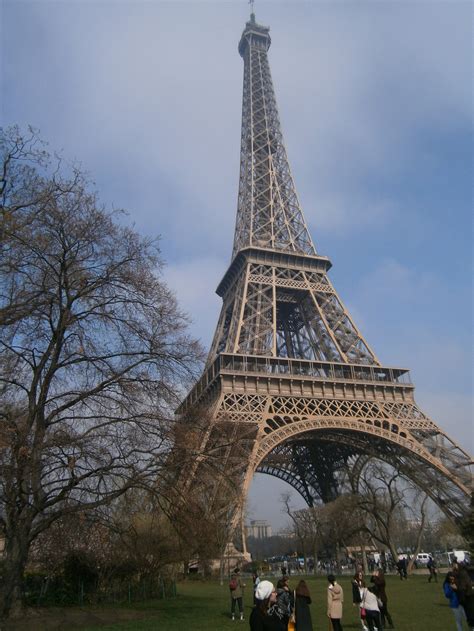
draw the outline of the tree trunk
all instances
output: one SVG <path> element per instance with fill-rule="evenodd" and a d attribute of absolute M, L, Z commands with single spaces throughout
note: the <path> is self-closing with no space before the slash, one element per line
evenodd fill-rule
<path fill-rule="evenodd" d="M 225 561 L 225 550 L 221 552 L 220 559 L 219 569 L 220 585 L 223 586 L 224 582 Z"/>
<path fill-rule="evenodd" d="M 23 577 L 27 562 L 30 543 L 27 534 L 22 531 L 21 527 L 17 527 L 13 532 L 7 530 L 4 555 L 4 560 L 3 581 L 0 587 L 0 610 L 2 617 L 14 616 L 23 612 L 25 605 L 23 595 Z"/>
<path fill-rule="evenodd" d="M 313 549 L 313 561 L 314 565 L 313 572 L 315 576 L 317 574 L 318 556 L 318 549 L 316 545 L 315 545 Z"/>
<path fill-rule="evenodd" d="M 362 549 L 362 557 L 364 574 L 366 575 L 369 573 L 368 566 L 366 550 L 366 548 L 364 544 L 363 543 L 361 547 Z"/>
<path fill-rule="evenodd" d="M 420 552 L 422 537 L 424 532 L 426 521 L 426 517 L 425 506 L 428 498 L 425 494 L 425 497 L 421 505 L 421 522 L 417 534 L 415 549 L 412 555 L 408 564 L 407 572 L 410 574 L 412 573 L 414 563 L 418 553 Z"/>
<path fill-rule="evenodd" d="M 392 541 L 389 541 L 388 544 L 389 549 L 392 556 L 393 561 L 396 563 L 398 562 L 398 558 L 399 558 L 397 549 L 395 545 Z"/>

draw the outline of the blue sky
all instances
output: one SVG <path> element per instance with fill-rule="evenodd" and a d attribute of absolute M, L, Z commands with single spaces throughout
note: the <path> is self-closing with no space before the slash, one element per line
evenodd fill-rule
<path fill-rule="evenodd" d="M 268 1 L 256 2 L 256 20 L 271 27 L 270 61 L 287 149 L 303 210 L 318 251 L 332 259 L 331 279 L 375 352 L 384 363 L 411 368 L 419 404 L 444 430 L 469 451 L 473 451 L 472 396 L 472 182 L 473 164 L 472 109 L 472 3 L 453 0 Z M 34 125 L 51 146 L 89 171 L 105 205 L 129 210 L 129 220 L 142 234 L 161 235 L 162 253 L 167 263 L 166 278 L 193 319 L 192 331 L 208 346 L 216 324 L 221 300 L 213 293 L 230 260 L 237 198 L 243 64 L 236 47 L 249 12 L 246 1 L 180 1 L 70 0 L 62 2 L 3 0 L 1 5 L 1 124 Z M 269 518 L 276 527 L 284 521 L 278 501 L 282 483 L 257 475 L 248 505 L 253 518 Z"/>

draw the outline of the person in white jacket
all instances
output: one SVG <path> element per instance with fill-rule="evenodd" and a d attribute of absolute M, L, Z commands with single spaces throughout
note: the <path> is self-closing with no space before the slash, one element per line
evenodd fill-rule
<path fill-rule="evenodd" d="M 369 631 L 382 631 L 382 627 L 379 604 L 377 597 L 373 591 L 373 587 L 363 587 L 360 589 L 361 599 L 360 607 L 365 609 L 366 613 L 366 621 Z"/>
<path fill-rule="evenodd" d="M 343 611 L 343 591 L 341 586 L 337 583 L 334 575 L 328 575 L 328 581 L 329 583 L 327 591 L 327 615 L 331 622 L 333 631 L 343 631 L 341 622 Z"/>

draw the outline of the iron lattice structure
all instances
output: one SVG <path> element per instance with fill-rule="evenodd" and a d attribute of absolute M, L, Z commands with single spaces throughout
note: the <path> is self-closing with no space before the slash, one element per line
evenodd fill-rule
<path fill-rule="evenodd" d="M 419 409 L 414 398 L 414 388 L 407 369 L 382 366 L 348 313 L 328 277 L 331 261 L 316 252 L 297 196 L 283 140 L 267 54 L 270 46 L 269 29 L 256 23 L 253 13 L 238 44 L 244 67 L 240 176 L 236 225 L 232 261 L 216 291 L 224 301 L 204 374 L 180 407 L 181 415 L 191 406 L 206 406 L 211 412 L 201 447 L 212 450 L 226 472 L 242 485 L 235 508 L 242 510 L 254 472 L 263 472 L 285 480 L 299 492 L 310 506 L 336 498 L 340 489 L 340 470 L 362 454 L 377 457 L 391 464 L 417 482 L 446 513 L 457 519 L 467 512 L 472 484 L 472 458 Z M 195 468 L 187 477 L 190 482 L 201 462 L 196 459 Z"/>

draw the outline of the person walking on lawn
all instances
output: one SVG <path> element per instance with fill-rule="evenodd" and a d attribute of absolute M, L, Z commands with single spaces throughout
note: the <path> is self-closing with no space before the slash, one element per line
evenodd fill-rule
<path fill-rule="evenodd" d="M 231 576 L 229 584 L 230 593 L 231 597 L 231 616 L 232 620 L 235 620 L 235 615 L 236 603 L 239 610 L 240 620 L 244 621 L 243 606 L 243 590 L 246 584 L 242 582 L 240 575 L 240 570 L 237 566 Z"/>
<path fill-rule="evenodd" d="M 427 567 L 429 571 L 429 575 L 428 582 L 431 582 L 434 577 L 435 582 L 438 582 L 437 573 L 437 566 L 435 561 L 430 555 L 427 565 Z"/>

